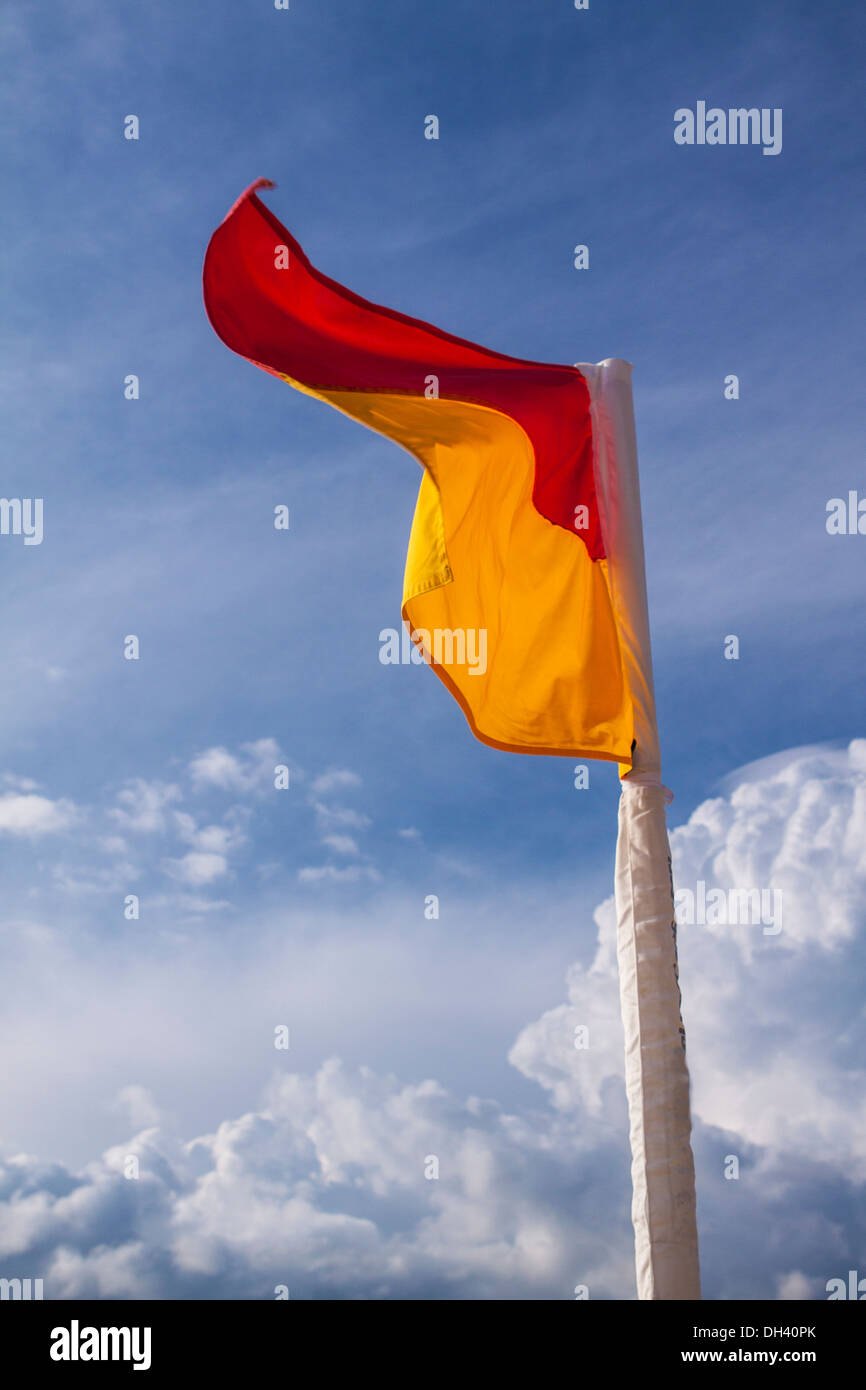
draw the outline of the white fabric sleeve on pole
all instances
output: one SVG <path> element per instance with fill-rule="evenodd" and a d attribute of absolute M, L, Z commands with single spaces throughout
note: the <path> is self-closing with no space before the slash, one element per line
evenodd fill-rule
<path fill-rule="evenodd" d="M 694 1168 L 690 1139 L 689 1081 L 680 1004 L 673 891 L 665 811 L 670 795 L 661 783 L 661 766 L 654 697 L 630 364 L 615 358 L 598 364 L 577 364 L 590 387 L 595 445 L 595 479 L 608 564 L 611 594 L 619 628 L 624 665 L 635 706 L 634 769 L 622 781 L 616 863 L 617 950 L 625 1047 L 625 1075 L 630 1121 L 637 1289 L 640 1300 L 700 1300 Z"/>
<path fill-rule="evenodd" d="M 687 1300 L 700 1298 L 694 1168 L 690 1139 L 689 1077 L 686 1064 L 677 969 L 676 934 L 663 787 L 631 785 L 625 779 L 621 790 L 616 863 L 617 949 L 621 1003 L 625 1040 L 625 1070 L 630 1124 L 637 1287 L 639 1299 Z"/>

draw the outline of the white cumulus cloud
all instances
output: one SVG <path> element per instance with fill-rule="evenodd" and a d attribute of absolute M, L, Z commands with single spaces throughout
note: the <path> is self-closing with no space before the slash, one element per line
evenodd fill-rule
<path fill-rule="evenodd" d="M 404 1079 L 333 1059 L 304 1073 L 287 1053 L 259 1103 L 190 1141 L 160 1121 L 157 1099 L 138 1082 L 113 1091 L 142 1132 L 78 1170 L 18 1155 L 0 1166 L 0 1276 L 22 1271 L 45 1280 L 45 1298 L 272 1298 L 277 1284 L 288 1284 L 292 1298 L 572 1298 L 575 1284 L 588 1284 L 591 1298 L 634 1297 L 626 1120 L 612 902 L 597 908 L 595 956 L 568 973 L 567 997 L 520 1031 L 509 1058 L 539 1089 L 508 1111 L 492 1100 L 459 1096 L 435 1080 Z M 824 1298 L 828 1281 L 855 1269 L 865 1237 L 866 1125 L 860 1101 L 866 1082 L 863 994 L 866 879 L 863 869 L 866 743 L 843 749 L 803 749 L 745 770 L 720 795 L 703 803 L 671 837 L 676 884 L 742 888 L 781 885 L 786 896 L 783 930 L 768 936 L 757 923 L 696 923 L 680 928 L 680 962 L 691 1071 L 705 1295 L 711 1298 Z M 307 881 L 360 868 L 306 870 Z M 589 1047 L 574 1048 L 575 1027 L 588 1029 Z M 129 1154 L 138 1155 L 139 1177 L 124 1176 Z"/>
<path fill-rule="evenodd" d="M 75 820 L 75 808 L 72 803 L 64 800 L 54 801 L 35 793 L 16 794 L 8 793 L 0 796 L 0 832 L 19 837 L 34 837 L 67 829 Z"/>

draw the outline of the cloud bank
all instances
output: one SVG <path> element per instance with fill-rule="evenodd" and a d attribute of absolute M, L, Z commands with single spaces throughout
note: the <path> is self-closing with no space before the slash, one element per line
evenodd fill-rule
<path fill-rule="evenodd" d="M 593 1298 L 633 1298 L 627 1138 L 615 961 L 613 903 L 608 899 L 596 911 L 597 943 L 593 959 L 568 971 L 567 998 L 519 1031 L 509 1061 L 532 1086 L 522 1107 L 457 1095 L 435 1080 L 411 1083 L 335 1057 L 309 1072 L 280 1069 L 250 1110 L 189 1141 L 159 1111 L 158 1101 L 132 1079 L 117 1098 L 139 1133 L 78 1170 L 9 1152 L 0 1171 L 0 1275 L 43 1278 L 46 1298 L 273 1298 L 281 1285 L 295 1298 L 570 1299 L 582 1284 Z M 864 1091 L 863 931 L 866 907 L 866 740 L 842 749 L 800 749 L 743 770 L 671 835 L 676 887 L 779 888 L 785 904 L 781 930 L 771 936 L 757 923 L 698 923 L 680 928 L 680 961 L 691 1068 L 705 1297 L 822 1298 L 827 1281 L 857 1267 L 864 1245 L 863 1191 L 866 1174 Z M 577 1027 L 588 1030 L 589 1047 L 574 1047 Z M 170 796 L 146 814 L 171 810 Z M 227 763 L 209 767 L 223 780 Z"/>

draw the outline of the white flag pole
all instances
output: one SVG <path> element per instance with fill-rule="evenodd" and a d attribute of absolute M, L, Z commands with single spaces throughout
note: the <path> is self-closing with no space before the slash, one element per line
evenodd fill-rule
<path fill-rule="evenodd" d="M 689 1080 L 680 1007 L 674 902 L 664 804 L 672 798 L 663 786 L 653 684 L 630 364 L 618 358 L 595 364 L 576 364 L 588 383 L 592 402 L 595 478 L 612 600 L 620 633 L 625 671 L 635 704 L 634 767 L 622 780 L 615 880 L 620 997 L 625 1038 L 625 1075 L 630 1121 L 637 1290 L 641 1300 L 692 1300 L 701 1298 L 697 1236 L 694 1167 L 690 1138 Z"/>

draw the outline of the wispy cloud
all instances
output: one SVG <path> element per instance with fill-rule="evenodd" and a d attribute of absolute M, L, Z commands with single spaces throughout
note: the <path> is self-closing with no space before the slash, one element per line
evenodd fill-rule
<path fill-rule="evenodd" d="M 189 772 L 195 787 L 210 786 L 224 790 L 243 792 L 259 791 L 273 784 L 276 766 L 282 761 L 276 739 L 264 738 L 243 745 L 237 755 L 220 746 L 213 747 L 195 757 L 190 763 Z"/>

